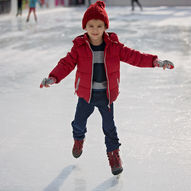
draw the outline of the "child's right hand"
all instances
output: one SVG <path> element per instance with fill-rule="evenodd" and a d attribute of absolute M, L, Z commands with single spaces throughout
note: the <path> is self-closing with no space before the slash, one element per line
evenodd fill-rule
<path fill-rule="evenodd" d="M 173 69 L 174 67 L 174 65 L 171 61 L 167 60 L 161 61 L 163 60 L 156 59 L 154 62 L 154 67 L 163 67 L 164 71 L 167 67 L 169 69 Z"/>
<path fill-rule="evenodd" d="M 48 78 L 44 78 L 41 83 L 40 86 L 40 88 L 47 87 L 51 87 L 49 86 L 53 84 L 57 81 L 56 80 L 54 77 L 50 77 Z"/>

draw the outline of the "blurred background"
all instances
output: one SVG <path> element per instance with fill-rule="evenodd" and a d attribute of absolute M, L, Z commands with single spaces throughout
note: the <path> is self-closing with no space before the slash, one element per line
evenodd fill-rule
<path fill-rule="evenodd" d="M 73 6 L 85 5 L 87 6 L 91 3 L 93 3 L 97 0 L 39 0 L 41 4 L 40 7 L 43 8 L 52 8 L 60 6 L 66 6 L 64 7 Z M 144 6 L 148 7 L 153 6 L 191 6 L 191 1 L 189 0 L 141 0 L 140 3 Z M 17 1 L 19 0 L 0 0 L 0 14 L 7 13 L 11 13 L 15 14 L 17 10 Z M 130 6 L 131 4 L 131 0 L 105 0 L 105 1 L 107 4 L 107 6 Z M 22 0 L 22 3 L 23 9 L 26 9 L 29 0 Z"/>

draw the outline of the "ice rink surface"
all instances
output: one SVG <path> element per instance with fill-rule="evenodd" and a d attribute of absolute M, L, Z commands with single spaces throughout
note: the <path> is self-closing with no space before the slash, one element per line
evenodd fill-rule
<path fill-rule="evenodd" d="M 121 144 L 120 151 L 124 170 L 119 180 L 112 176 L 106 154 L 99 110 L 94 111 L 88 122 L 88 128 L 82 156 L 77 160 L 73 158 L 71 152 L 73 144 L 71 122 L 74 116 L 78 96 L 74 96 L 74 86 L 75 70 L 59 84 L 47 89 L 40 89 L 39 86 L 42 79 L 47 76 L 60 59 L 71 49 L 73 39 L 84 32 L 81 28 L 81 20 L 85 7 L 78 8 L 61 8 L 50 10 L 37 10 L 38 18 L 38 23 L 34 23 L 33 14 L 30 22 L 26 24 L 26 13 L 20 18 L 7 15 L 0 17 L 0 158 L 0 191 L 181 191 L 191 191 L 191 185 L 191 7 L 172 7 L 144 8 L 143 13 L 137 9 L 133 14 L 129 7 L 108 7 L 107 11 L 110 19 L 110 26 L 109 30 L 118 34 L 119 40 L 127 46 L 146 53 L 156 54 L 161 59 L 168 59 L 175 63 L 175 70 L 163 70 L 159 68 L 137 68 L 121 62 L 120 94 L 115 104 L 115 120 Z"/>

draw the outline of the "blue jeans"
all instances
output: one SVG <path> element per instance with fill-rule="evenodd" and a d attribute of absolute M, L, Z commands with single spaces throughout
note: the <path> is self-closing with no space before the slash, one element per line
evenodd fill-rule
<path fill-rule="evenodd" d="M 113 109 L 113 102 L 110 106 L 110 110 L 108 107 L 108 99 L 106 95 L 106 91 L 93 91 L 90 103 L 88 103 L 82 98 L 80 98 L 79 97 L 74 120 L 72 122 L 73 131 L 73 135 L 74 139 L 81 140 L 85 138 L 85 134 L 87 130 L 86 126 L 88 117 L 93 113 L 95 107 L 97 107 L 102 117 L 102 125 L 103 131 L 105 135 L 105 142 L 107 150 L 107 152 L 109 152 L 119 148 L 120 145 L 119 140 L 117 134 L 116 127 L 114 122 Z"/>

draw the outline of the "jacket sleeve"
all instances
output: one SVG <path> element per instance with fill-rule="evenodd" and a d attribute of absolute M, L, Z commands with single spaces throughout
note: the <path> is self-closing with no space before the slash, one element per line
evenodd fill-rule
<path fill-rule="evenodd" d="M 75 46 L 73 46 L 70 52 L 68 52 L 66 56 L 64 58 L 60 59 L 60 60 L 54 69 L 50 72 L 49 77 L 54 77 L 56 79 L 56 83 L 58 83 L 68 75 L 75 67 L 77 62 L 77 58 L 78 56 L 77 51 Z"/>
<path fill-rule="evenodd" d="M 142 53 L 138 51 L 127 47 L 122 44 L 120 44 L 120 60 L 134 66 L 141 67 L 154 67 L 153 63 L 157 58 L 157 56 L 155 55 L 148 54 Z"/>

